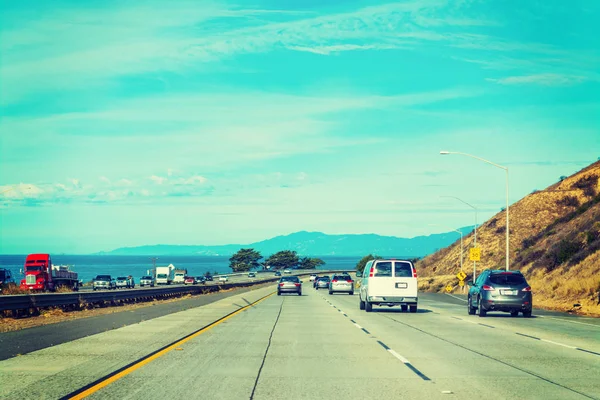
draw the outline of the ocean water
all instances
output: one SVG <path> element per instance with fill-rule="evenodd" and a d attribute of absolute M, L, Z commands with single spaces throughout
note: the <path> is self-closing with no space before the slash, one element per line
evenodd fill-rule
<path fill-rule="evenodd" d="M 123 256 L 71 255 L 51 255 L 53 265 L 70 265 L 71 269 L 79 274 L 79 279 L 86 283 L 99 274 L 109 274 L 115 277 L 131 275 L 137 279 L 146 274 L 148 270 L 154 268 L 150 256 Z M 157 267 L 172 264 L 179 269 L 187 269 L 190 276 L 198 276 L 203 275 L 207 272 L 220 274 L 225 273 L 231 273 L 228 256 L 160 256 L 156 262 Z M 361 257 L 325 256 L 320 256 L 322 260 L 327 263 L 318 269 L 326 270 L 331 269 L 335 270 L 342 269 L 353 270 Z M 19 272 L 23 267 L 26 255 L 0 255 L 0 268 L 7 268 L 12 271 L 15 281 L 20 281 L 22 277 Z"/>

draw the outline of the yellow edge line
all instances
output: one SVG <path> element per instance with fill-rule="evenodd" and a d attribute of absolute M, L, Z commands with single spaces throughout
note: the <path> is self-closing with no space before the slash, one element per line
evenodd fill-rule
<path fill-rule="evenodd" d="M 255 305 L 273 295 L 273 292 L 251 304 L 239 309 L 227 316 L 205 327 L 193 334 L 172 344 L 166 348 L 147 358 L 108 378 L 87 389 L 83 392 L 72 397 L 70 399 L 75 400 L 82 399 L 92 394 L 129 374 L 156 359 L 164 355 L 184 343 L 198 336 L 243 311 Z"/>

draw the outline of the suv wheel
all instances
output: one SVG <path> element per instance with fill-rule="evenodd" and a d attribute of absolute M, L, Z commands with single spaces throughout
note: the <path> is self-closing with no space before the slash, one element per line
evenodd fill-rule
<path fill-rule="evenodd" d="M 361 300 L 359 302 L 359 309 L 361 310 L 365 310 L 365 302 Z"/>
<path fill-rule="evenodd" d="M 298 291 L 298 295 L 301 296 L 302 294 L 302 292 L 300 291 Z"/>
<path fill-rule="evenodd" d="M 519 313 L 519 311 L 511 311 L 510 313 L 511 317 L 518 317 Z"/>
<path fill-rule="evenodd" d="M 333 293 L 330 289 L 329 294 L 330 295 L 334 294 Z"/>
<path fill-rule="evenodd" d="M 277 291 L 277 295 L 280 296 L 281 294 L 281 292 L 279 291 Z"/>
<path fill-rule="evenodd" d="M 532 315 L 532 310 L 527 310 L 522 312 L 523 313 L 523 317 L 528 318 L 530 318 Z"/>
<path fill-rule="evenodd" d="M 417 311 L 417 305 L 412 305 L 408 308 L 410 308 L 410 313 L 416 313 Z"/>
<path fill-rule="evenodd" d="M 479 317 L 485 317 L 487 315 L 487 311 L 482 307 L 481 300 L 479 300 L 478 305 Z"/>
<path fill-rule="evenodd" d="M 401 311 L 403 312 L 407 312 L 408 310 L 408 305 L 401 305 Z"/>
<path fill-rule="evenodd" d="M 365 304 L 365 308 L 366 312 L 372 312 L 372 304 L 370 302 L 366 301 Z"/>
<path fill-rule="evenodd" d="M 477 308 L 476 307 L 472 307 L 472 301 L 470 296 L 468 299 L 468 314 L 471 315 L 475 315 L 477 310 Z"/>

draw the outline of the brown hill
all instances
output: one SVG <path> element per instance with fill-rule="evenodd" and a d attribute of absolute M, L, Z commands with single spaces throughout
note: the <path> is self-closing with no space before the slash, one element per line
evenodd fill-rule
<path fill-rule="evenodd" d="M 544 190 L 534 192 L 510 206 L 510 269 L 519 269 L 524 273 L 533 288 L 535 305 L 553 309 L 574 311 L 600 316 L 600 160 L 569 177 L 561 177 L 560 181 Z M 456 285 L 458 280 L 453 276 L 460 270 L 460 240 L 421 260 L 416 264 L 422 277 L 420 286 L 424 290 L 441 291 L 447 284 Z M 478 273 L 486 268 L 505 269 L 505 212 L 501 211 L 477 229 L 477 243 L 481 250 L 481 260 L 476 266 Z M 473 245 L 473 232 L 464 239 L 464 271 L 472 276 L 473 262 L 468 261 L 469 248 Z"/>

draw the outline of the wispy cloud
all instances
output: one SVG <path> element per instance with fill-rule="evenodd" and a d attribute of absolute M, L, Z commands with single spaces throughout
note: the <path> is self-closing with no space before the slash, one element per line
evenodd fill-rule
<path fill-rule="evenodd" d="M 504 85 L 529 85 L 552 86 L 569 86 L 578 84 L 586 81 L 588 78 L 584 76 L 567 75 L 561 74 L 546 73 L 544 74 L 540 74 L 520 76 L 512 76 L 498 79 L 488 78 L 489 81 Z"/>
<path fill-rule="evenodd" d="M 115 9 L 90 9 L 84 6 L 60 11 L 45 12 L 35 20 L 11 15 L 16 22 L 3 29 L 4 60 L 0 68 L 0 76 L 11 85 L 5 86 L 2 101 L 12 103 L 31 91 L 85 88 L 108 84 L 105 79 L 135 73 L 166 71 L 211 71 L 216 67 L 208 65 L 236 55 L 268 52 L 279 49 L 315 53 L 324 55 L 347 51 L 418 48 L 425 43 L 437 42 L 441 45 L 474 46 L 489 49 L 494 40 L 484 35 L 460 33 L 460 29 L 493 25 L 498 22 L 467 16 L 466 6 L 462 2 L 438 0 L 416 0 L 369 7 L 331 15 L 316 15 L 292 11 L 237 9 L 223 4 L 182 1 L 173 6 L 155 2 L 122 6 Z M 514 49 L 515 44 L 503 43 L 504 48 Z M 256 20 L 258 14 L 264 19 Z"/>

